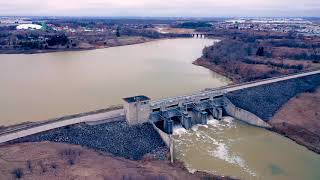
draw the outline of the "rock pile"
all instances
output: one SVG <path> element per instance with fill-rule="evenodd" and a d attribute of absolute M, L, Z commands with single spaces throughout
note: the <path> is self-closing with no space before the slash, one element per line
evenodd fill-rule
<path fill-rule="evenodd" d="M 19 139 L 13 142 L 34 142 L 47 141 L 60 142 L 84 146 L 90 148 L 107 152 L 111 153 L 115 155 L 130 159 L 138 160 L 142 158 L 145 154 L 149 153 L 156 152 L 157 149 L 166 148 L 164 143 L 158 134 L 153 128 L 151 124 L 147 123 L 140 125 L 130 126 L 124 121 L 117 122 L 113 122 L 91 126 L 84 124 L 80 124 L 56 129 Z M 162 153 L 158 153 L 159 156 L 164 154 Z M 159 157 L 160 160 L 166 157 Z"/>
<path fill-rule="evenodd" d="M 320 76 L 318 73 L 317 75 L 313 75 L 284 81 L 255 87 L 236 91 L 231 93 L 227 94 L 227 96 L 232 103 L 236 106 L 243 109 L 251 112 L 255 114 L 264 120 L 269 121 L 281 107 L 293 97 L 302 92 L 311 91 L 320 85 Z"/>

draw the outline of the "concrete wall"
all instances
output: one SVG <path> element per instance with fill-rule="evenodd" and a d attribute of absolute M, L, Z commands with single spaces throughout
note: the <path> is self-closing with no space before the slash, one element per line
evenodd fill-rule
<path fill-rule="evenodd" d="M 271 128 L 271 126 L 260 118 L 254 114 L 252 113 L 237 107 L 227 98 L 225 96 L 224 103 L 225 101 L 225 106 L 224 108 L 227 114 L 235 118 L 245 122 L 251 125 L 252 125 L 265 128 Z"/>
<path fill-rule="evenodd" d="M 14 132 L 6 133 L 1 135 L 0 138 L 0 144 L 3 143 L 16 139 L 23 137 L 50 130 L 75 124 L 86 122 L 92 122 L 110 119 L 111 121 L 115 118 L 120 116 L 124 116 L 124 109 L 120 109 L 116 110 L 113 110 L 106 112 L 94 114 L 83 116 L 67 119 L 50 123 L 51 122 L 49 122 L 45 124 L 33 127 L 28 128 Z"/>
<path fill-rule="evenodd" d="M 149 117 L 151 112 L 150 107 L 149 101 L 140 101 L 136 102 L 130 103 L 125 102 L 124 105 L 124 110 L 126 115 L 126 119 L 128 123 L 128 124 L 132 125 L 145 123 L 149 121 Z"/>
<path fill-rule="evenodd" d="M 161 138 L 167 146 L 169 148 L 170 154 L 170 158 L 172 163 L 173 163 L 174 157 L 174 142 L 172 136 L 167 134 L 161 130 L 157 127 L 156 126 L 153 122 L 152 124 L 154 129 L 157 131 Z"/>

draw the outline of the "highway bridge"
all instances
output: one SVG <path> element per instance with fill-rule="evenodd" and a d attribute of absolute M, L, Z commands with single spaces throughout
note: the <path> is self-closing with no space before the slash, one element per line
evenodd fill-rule
<path fill-rule="evenodd" d="M 210 88 L 197 92 L 191 94 L 156 100 L 152 100 L 145 96 L 136 96 L 128 98 L 124 98 L 125 102 L 122 106 L 114 108 L 102 110 L 54 119 L 41 122 L 33 123 L 21 126 L 17 126 L 0 131 L 0 143 L 7 142 L 19 138 L 46 131 L 53 129 L 75 124 L 83 123 L 106 122 L 122 119 L 126 119 L 129 124 L 136 124 L 150 122 L 157 125 L 162 130 L 171 135 L 174 123 L 180 123 L 188 130 L 193 124 L 206 124 L 209 115 L 217 119 L 221 119 L 223 112 L 238 119 L 245 121 L 250 124 L 268 128 L 268 124 L 254 114 L 234 106 L 225 96 L 228 93 L 239 90 L 288 80 L 318 74 L 320 74 L 320 70 L 315 71 L 305 72 L 268 79 L 216 88 Z"/>

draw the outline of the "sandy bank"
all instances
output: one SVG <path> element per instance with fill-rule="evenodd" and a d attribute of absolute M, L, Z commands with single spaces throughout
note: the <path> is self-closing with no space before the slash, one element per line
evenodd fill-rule
<path fill-rule="evenodd" d="M 67 179 L 87 179 L 98 180 L 137 179 L 141 180 L 146 179 L 179 179 L 183 180 L 210 179 L 229 179 L 227 178 L 220 178 L 204 173 L 200 173 L 190 174 L 183 168 L 177 164 L 176 165 L 172 165 L 167 161 L 148 160 L 134 161 L 113 156 L 107 153 L 91 150 L 80 146 L 57 143 L 45 142 L 38 143 L 24 143 L 0 147 L 1 156 L 0 161 L 0 179 L 16 179 L 18 176 L 23 179 L 30 180 L 50 179 L 54 180 Z"/>
<path fill-rule="evenodd" d="M 320 87 L 317 90 L 300 94 L 294 97 L 279 110 L 269 123 L 273 126 L 273 130 L 297 142 L 297 143 L 305 146 L 309 149 L 315 152 L 320 153 Z"/>

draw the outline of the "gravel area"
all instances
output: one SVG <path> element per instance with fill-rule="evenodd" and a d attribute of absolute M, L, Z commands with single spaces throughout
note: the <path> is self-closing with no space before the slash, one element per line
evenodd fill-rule
<path fill-rule="evenodd" d="M 313 75 L 295 79 L 264 85 L 237 91 L 227 94 L 227 96 L 234 105 L 238 107 L 251 112 L 255 114 L 266 121 L 272 120 L 271 119 L 279 109 L 293 97 L 300 93 L 308 91 L 313 91 L 316 87 L 320 85 L 320 76 L 318 73 L 317 75 Z"/>
<path fill-rule="evenodd" d="M 158 134 L 153 128 L 151 124 L 147 123 L 140 125 L 130 126 L 124 121 L 120 121 L 118 122 L 113 122 L 91 126 L 84 124 L 80 124 L 56 129 L 22 138 L 14 141 L 12 143 L 23 142 L 34 142 L 47 141 L 60 142 L 72 144 L 85 146 L 90 148 L 107 152 L 129 159 L 137 160 L 142 159 L 145 154 L 156 152 L 157 158 L 160 159 L 166 159 L 166 153 L 157 152 L 158 149 L 166 148 L 166 146 Z"/>

